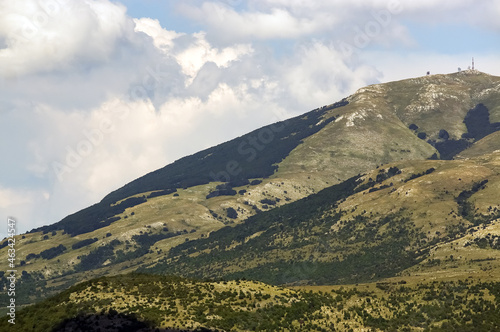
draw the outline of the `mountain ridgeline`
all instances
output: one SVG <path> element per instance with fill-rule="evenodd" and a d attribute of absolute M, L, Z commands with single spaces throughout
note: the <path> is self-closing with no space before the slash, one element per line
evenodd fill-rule
<path fill-rule="evenodd" d="M 73 236 L 89 232 L 98 228 L 108 226 L 110 222 L 116 221 L 113 216 L 123 212 L 122 206 L 132 207 L 143 202 L 140 198 L 127 198 L 137 194 L 154 191 L 164 195 L 175 192 L 179 188 L 186 188 L 206 184 L 210 182 L 226 182 L 235 187 L 248 184 L 251 178 L 265 178 L 271 176 L 276 170 L 280 162 L 307 137 L 319 131 L 330 122 L 335 120 L 334 116 L 322 122 L 323 115 L 329 111 L 349 104 L 345 99 L 334 104 L 317 109 L 300 116 L 261 128 L 243 136 L 178 160 L 173 163 L 137 179 L 104 197 L 102 201 L 67 217 L 55 224 L 35 229 L 31 232 L 43 231 L 48 232 L 63 230 Z M 125 204 L 112 205 L 122 199 L 127 199 Z"/>
<path fill-rule="evenodd" d="M 32 230 L 48 232 L 62 229 L 73 236 L 104 227 L 117 220 L 116 216 L 124 211 L 115 205 L 122 200 L 149 192 L 150 197 L 171 194 L 181 188 L 188 188 L 214 182 L 227 182 L 231 188 L 248 184 L 251 179 L 267 178 L 277 173 L 300 172 L 307 173 L 309 167 L 326 169 L 325 177 L 335 177 L 315 187 L 322 190 L 328 183 L 343 181 L 359 172 L 364 172 L 380 164 L 398 160 L 428 158 L 449 160 L 483 138 L 500 129 L 500 110 L 497 90 L 498 78 L 477 72 L 471 72 L 420 78 L 372 86 L 362 89 L 352 96 L 334 104 L 316 109 L 297 117 L 267 126 L 235 139 L 186 157 L 137 179 L 104 197 L 102 201 L 67 217 L 57 223 Z M 361 141 L 363 133 L 355 134 L 355 129 L 373 137 L 371 142 Z M 310 150 L 304 155 L 299 147 L 306 140 L 310 141 L 302 149 Z M 143 202 L 137 199 L 126 203 L 130 207 Z M 338 170 L 324 163 L 339 162 Z M 315 164 L 306 164 L 305 160 L 314 160 Z M 318 162 L 318 148 L 322 149 Z M 314 141 L 321 139 L 320 145 Z"/>

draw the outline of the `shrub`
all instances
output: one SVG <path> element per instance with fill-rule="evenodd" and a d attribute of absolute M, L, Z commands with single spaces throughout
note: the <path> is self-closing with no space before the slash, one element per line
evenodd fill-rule
<path fill-rule="evenodd" d="M 67 248 L 61 244 L 57 246 L 50 248 L 41 252 L 40 255 L 43 259 L 47 259 L 48 260 L 53 258 L 63 253 Z"/>
<path fill-rule="evenodd" d="M 79 264 L 75 268 L 76 271 L 84 271 L 97 268 L 101 266 L 106 260 L 114 257 L 114 247 L 110 245 L 107 245 L 96 248 L 87 255 L 82 256 Z"/>
<path fill-rule="evenodd" d="M 442 129 L 439 132 L 439 138 L 441 139 L 448 140 L 450 136 L 448 132 L 446 130 Z"/>
<path fill-rule="evenodd" d="M 169 189 L 158 191 L 153 192 L 146 198 L 152 198 L 165 195 L 168 195 L 177 191 L 177 189 L 175 188 L 173 189 Z M 177 195 L 178 197 L 178 194 Z"/>
<path fill-rule="evenodd" d="M 430 174 L 435 171 L 435 168 L 430 168 L 425 171 L 417 174 L 412 174 L 409 178 L 404 180 L 405 183 L 409 181 L 417 178 L 422 176 Z"/>
<path fill-rule="evenodd" d="M 206 199 L 209 199 L 213 197 L 222 196 L 233 196 L 237 194 L 237 192 L 236 191 L 232 189 L 231 185 L 228 183 L 224 184 L 223 184 L 216 186 L 216 190 L 209 193 L 206 197 Z"/>
<path fill-rule="evenodd" d="M 228 208 L 227 209 L 227 217 L 232 219 L 236 219 L 238 217 L 238 213 L 237 212 L 234 208 L 230 207 Z"/>
<path fill-rule="evenodd" d="M 276 201 L 270 199 L 264 198 L 266 199 L 263 199 L 259 202 L 266 205 L 276 205 Z"/>
<path fill-rule="evenodd" d="M 26 256 L 26 260 L 30 261 L 28 260 L 39 258 L 40 256 L 36 254 L 32 253 L 31 253 Z"/>
<path fill-rule="evenodd" d="M 230 183 L 229 184 L 233 187 L 240 187 L 249 184 L 249 180 L 245 178 L 237 178 L 235 179 L 231 179 Z"/>
<path fill-rule="evenodd" d="M 72 245 L 72 249 L 75 250 L 81 248 L 85 246 L 87 246 L 97 241 L 99 239 L 95 238 L 91 238 L 93 239 L 85 239 L 78 242 Z"/>

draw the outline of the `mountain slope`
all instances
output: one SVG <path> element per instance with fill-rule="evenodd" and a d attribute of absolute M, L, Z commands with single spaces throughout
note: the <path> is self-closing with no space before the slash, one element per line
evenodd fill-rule
<path fill-rule="evenodd" d="M 481 103 L 489 110 L 489 123 L 500 122 L 500 78 L 473 71 L 467 71 L 448 75 L 435 75 L 370 86 L 359 90 L 347 99 L 349 103 L 345 108 L 330 110 L 326 116 L 336 116 L 336 120 L 321 131 L 305 140 L 304 144 L 299 146 L 279 165 L 278 174 L 297 173 L 306 169 L 319 176 L 324 172 L 331 178 L 345 179 L 356 174 L 374 168 L 380 164 L 398 160 L 423 159 L 430 157 L 435 153 L 442 155 L 442 159 L 449 159 L 462 150 L 475 140 L 475 136 L 483 137 L 483 130 L 487 132 L 488 128 L 481 128 L 470 135 L 469 129 L 464 121 L 471 110 Z M 462 140 L 462 135 L 468 134 L 469 140 Z"/>
<path fill-rule="evenodd" d="M 469 232 L 476 232 L 474 227 L 480 226 L 490 232 L 490 239 L 469 240 L 470 248 L 465 247 L 465 240 L 460 240 L 464 270 L 458 269 L 453 272 L 467 276 L 467 252 L 478 246 L 473 243 L 484 241 L 490 242 L 476 254 L 482 258 L 490 257 L 495 271 L 500 272 L 500 252 L 495 244 L 500 235 L 496 219 L 500 218 L 500 153 L 463 161 L 413 161 L 386 165 L 364 176 L 362 182 L 356 177 L 298 201 L 262 214 L 251 217 L 242 224 L 212 232 L 208 238 L 184 243 L 171 249 L 169 254 L 147 269 L 141 269 L 152 273 L 173 273 L 186 276 L 228 278 L 246 277 L 274 284 L 300 283 L 327 284 L 374 281 L 384 277 L 392 277 L 424 261 L 431 259 L 440 244 L 467 238 Z"/>
<path fill-rule="evenodd" d="M 461 193 L 471 189 L 476 181 L 490 180 L 474 198 L 491 197 L 498 183 L 489 175 L 497 173 L 495 154 L 469 160 L 443 161 L 425 159 L 442 157 L 447 160 L 470 146 L 464 154 L 485 145 L 484 152 L 492 152 L 500 118 L 500 78 L 473 71 L 446 75 L 435 75 L 366 87 L 341 102 L 317 109 L 296 118 L 265 127 L 231 141 L 187 157 L 138 179 L 111 193 L 100 202 L 65 218 L 60 222 L 17 237 L 17 256 L 21 264 L 18 269 L 29 274 L 20 297 L 20 303 L 30 303 L 78 282 L 98 276 L 131 272 L 143 266 L 153 266 L 171 252 L 169 259 L 180 259 L 174 253 L 187 252 L 194 257 L 201 249 L 197 246 L 219 229 L 231 235 L 232 229 L 223 227 L 238 225 L 258 213 L 263 229 L 250 233 L 240 232 L 249 244 L 260 240 L 271 254 L 266 281 L 275 283 L 288 282 L 345 282 L 349 280 L 376 280 L 378 264 L 386 264 L 388 251 L 399 257 L 382 276 L 391 276 L 427 259 L 424 251 L 454 232 L 449 229 L 464 224 L 468 229 L 474 225 L 475 213 L 470 214 L 470 197 L 458 198 Z M 297 233 L 265 231 L 272 225 L 279 226 L 277 212 L 266 212 L 309 196 L 333 185 L 349 186 L 347 180 L 359 173 L 370 173 L 364 178 L 366 190 L 381 189 L 363 194 L 345 192 L 346 202 L 353 201 L 356 205 L 348 206 L 325 196 L 327 203 L 318 205 L 316 209 L 333 215 L 306 214 L 310 207 L 307 203 L 295 211 L 302 223 L 311 225 L 312 229 L 306 232 L 292 222 L 294 218 L 288 217 Z M 350 266 L 343 275 L 316 277 L 310 274 L 297 278 L 293 271 L 290 278 L 277 277 L 278 269 L 290 269 L 288 261 L 317 262 L 325 248 L 314 248 L 314 240 L 340 250 L 334 253 L 328 249 L 319 266 L 323 269 L 334 263 L 341 267 L 347 262 L 367 262 L 360 273 Z M 246 261 L 228 257 L 245 246 L 238 245 L 208 271 L 199 269 L 200 275 L 227 276 L 253 272 L 259 279 L 263 274 L 258 267 L 255 251 L 247 251 Z M 389 178 L 377 183 L 378 170 L 389 175 L 391 167 L 397 167 L 407 178 L 433 168 L 442 170 L 421 177 L 432 179 L 443 172 L 438 181 L 442 187 L 420 185 L 420 180 L 390 186 Z M 336 242 L 327 236 L 336 223 L 349 224 L 347 218 L 355 219 L 354 228 L 342 227 L 343 239 Z M 461 180 L 464 170 L 467 174 L 479 171 L 482 177 L 466 182 Z M 488 198 L 478 206 L 483 212 L 499 203 Z M 433 226 L 425 224 L 429 201 L 436 210 L 431 214 Z M 375 256 L 361 248 L 369 238 Z M 412 191 L 400 197 L 390 190 L 397 188 L 400 195 L 409 186 Z M 379 233 L 367 232 L 365 224 L 370 224 Z M 350 240 L 360 230 L 365 238 Z M 455 218 L 447 216 L 454 208 L 455 214 L 466 214 Z M 0 252 L 6 252 L 6 240 L 0 243 Z M 290 241 L 297 247 L 292 250 L 286 246 Z M 304 264 L 299 270 L 315 270 Z M 279 245 L 282 249 L 268 248 L 269 244 Z M 403 175 L 391 174 L 399 182 Z M 273 264 L 281 264 L 272 274 Z M 6 262 L 0 262 L 0 268 L 6 269 Z M 428 202 L 412 198 L 427 197 Z M 390 167 L 375 168 L 391 162 Z M 187 269 L 182 273 L 191 274 L 193 270 Z M 390 239 L 398 239 L 393 247 Z M 368 212 L 357 215 L 355 210 Z M 330 224 L 321 222 L 326 217 Z"/>
<path fill-rule="evenodd" d="M 332 120 L 322 121 L 322 117 L 327 110 L 344 106 L 348 102 L 342 101 L 321 110 L 317 109 L 298 117 L 267 126 L 243 136 L 184 158 L 139 178 L 129 183 L 104 197 L 102 201 L 88 208 L 67 217 L 55 224 L 42 227 L 33 231 L 46 231 L 63 230 L 75 236 L 109 224 L 100 222 L 124 211 L 120 210 L 110 212 L 112 205 L 134 195 L 149 192 L 158 192 L 157 194 L 169 194 L 174 192 L 179 188 L 187 188 L 207 184 L 211 182 L 228 182 L 233 186 L 245 185 L 253 178 L 264 178 L 272 175 L 277 168 L 277 164 L 288 155 L 290 151 L 300 144 L 302 139 L 315 133 L 320 130 Z M 86 227 L 75 227 L 79 224 L 86 224 Z M 89 222 L 94 227 L 88 228 Z"/>
<path fill-rule="evenodd" d="M 457 159 L 464 158 L 471 158 L 495 152 L 495 151 L 500 150 L 500 130 L 487 136 L 476 142 L 467 149 L 461 152 L 457 157 Z"/>

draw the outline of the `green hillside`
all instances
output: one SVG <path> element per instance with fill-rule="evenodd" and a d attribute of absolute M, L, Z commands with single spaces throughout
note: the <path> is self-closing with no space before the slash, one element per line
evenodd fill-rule
<path fill-rule="evenodd" d="M 494 152 L 500 150 L 500 132 L 498 131 L 489 135 L 478 141 L 462 152 L 457 156 L 457 159 L 464 158 L 471 158 L 480 156 Z"/>
<path fill-rule="evenodd" d="M 5 320 L 0 321 L 0 329 L 7 331 L 129 331 L 274 331 L 461 331 L 493 331 L 500 325 L 500 282 L 455 281 L 415 284 L 404 281 L 335 287 L 287 289 L 245 280 L 227 281 L 200 281 L 171 277 L 130 274 L 117 277 L 106 277 L 79 284 L 56 296 L 18 312 L 15 325 L 9 326 Z"/>
<path fill-rule="evenodd" d="M 202 278 L 250 278 L 274 284 L 336 284 L 373 281 L 402 274 L 407 269 L 421 263 L 425 268 L 441 244 L 455 241 L 461 243 L 454 249 L 462 254 L 454 259 L 455 272 L 466 277 L 471 263 L 467 251 L 477 247 L 473 241 L 468 249 L 463 240 L 478 228 L 487 229 L 494 242 L 500 235 L 497 225 L 500 214 L 500 153 L 480 158 L 464 161 L 436 161 L 404 162 L 382 166 L 362 178 L 356 177 L 295 202 L 249 218 L 244 223 L 212 232 L 208 238 L 183 243 L 170 250 L 169 254 L 149 268 L 140 270 L 155 273 L 171 273 Z M 491 258 L 494 268 L 499 269 L 500 247 L 486 245 L 478 257 Z"/>
<path fill-rule="evenodd" d="M 17 236 L 18 305 L 32 304 L 67 289 L 81 281 L 139 271 L 202 278 L 247 278 L 278 285 L 316 285 L 370 282 L 402 277 L 426 281 L 430 276 L 442 278 L 452 275 L 461 280 L 472 275 L 493 281 L 499 276 L 498 221 L 500 183 L 499 176 L 498 132 L 500 119 L 500 78 L 475 71 L 465 71 L 460 73 L 429 76 L 365 87 L 340 102 L 319 108 L 298 117 L 265 127 L 233 140 L 184 158 L 140 178 L 107 195 L 101 202 L 66 217 L 60 222 Z M 6 275 L 0 276 L 0 301 L 6 300 Z M 0 243 L 0 253 L 7 254 L 7 240 Z M 7 260 L 0 263 L 1 272 L 7 270 Z"/>

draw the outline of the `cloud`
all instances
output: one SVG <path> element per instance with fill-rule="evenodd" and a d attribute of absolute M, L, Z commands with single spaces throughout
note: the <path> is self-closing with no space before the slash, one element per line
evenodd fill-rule
<path fill-rule="evenodd" d="M 0 50 L 0 100 L 4 103 L 6 108 L 15 108 L 26 102 L 40 102 L 60 108 L 73 109 L 92 107 L 104 101 L 111 95 L 128 92 L 131 82 L 141 84 L 140 80 L 147 74 L 147 69 L 167 61 L 161 51 L 154 46 L 149 35 L 135 31 L 136 23 L 126 15 L 126 8 L 121 5 L 105 0 L 94 1 L 86 0 L 69 1 L 65 0 L 43 1 L 27 0 L 19 2 L 2 1 L 0 15 L 0 39 L 4 40 L 5 47 Z"/>
<path fill-rule="evenodd" d="M 400 30 L 400 24 L 391 21 L 393 17 L 401 12 L 401 7 L 399 1 L 355 1 L 347 3 L 346 1 L 283 1 L 267 0 L 265 1 L 248 1 L 247 8 L 243 10 L 219 1 L 205 1 L 200 5 L 193 2 L 183 2 L 178 5 L 179 11 L 192 20 L 203 23 L 210 35 L 210 40 L 222 43 L 227 43 L 256 40 L 295 39 L 316 35 L 320 35 L 327 39 L 350 39 L 357 29 L 361 29 L 381 15 L 387 16 L 391 25 L 383 23 L 383 28 Z"/>
<path fill-rule="evenodd" d="M 2 1 L 2 14 L 0 14 L 0 31 L 7 47 L 0 51 L 0 70 L 10 76 L 25 75 L 31 73 L 50 72 L 54 70 L 67 70 L 73 67 L 82 67 L 89 63 L 104 63 L 111 60 L 119 42 L 132 43 L 139 41 L 133 39 L 133 22 L 125 14 L 126 9 L 122 6 L 106 1 L 54 1 L 50 2 L 28 1 Z"/>
<path fill-rule="evenodd" d="M 472 8 L 472 1 L 434 2 L 423 0 L 416 3 L 376 0 L 340 1 L 265 0 L 259 1 L 205 1 L 201 3 L 189 0 L 177 1 L 177 8 L 200 27 L 201 31 L 193 33 L 164 29 L 158 20 L 150 18 L 130 18 L 124 6 L 105 0 L 68 0 L 10 2 L 0 1 L 0 131 L 5 139 L 0 140 L 0 153 L 10 162 L 2 164 L 0 175 L 0 209 L 4 215 L 19 216 L 24 230 L 55 222 L 67 215 L 96 202 L 109 192 L 142 175 L 184 156 L 234 138 L 259 127 L 339 100 L 365 85 L 388 79 L 399 79 L 427 72 L 427 63 L 437 63 L 441 66 L 460 62 L 458 57 L 446 58 L 438 54 L 422 55 L 419 66 L 419 53 L 411 48 L 416 44 L 403 20 L 414 18 L 422 24 L 442 15 L 441 8 L 457 13 L 456 17 L 479 21 L 476 16 L 467 18 L 464 8 Z M 484 1 L 473 11 L 498 13 L 493 1 Z M 394 45 L 412 50 L 407 57 L 391 50 Z M 483 64 L 495 65 L 495 57 L 483 58 Z M 496 24 L 489 17 L 484 24 Z"/>
<path fill-rule="evenodd" d="M 28 197 L 23 193 L 17 192 L 13 190 L 4 188 L 0 188 L 0 209 L 5 210 L 12 207 L 16 205 L 25 205 L 25 206 L 31 203 L 31 199 Z"/>
<path fill-rule="evenodd" d="M 135 26 L 135 31 L 143 32 L 151 37 L 155 46 L 156 47 L 161 50 L 165 53 L 167 53 L 172 49 L 175 44 L 174 40 L 186 34 L 173 31 L 170 31 L 162 28 L 159 21 L 155 19 L 147 18 L 134 18 Z"/>
<path fill-rule="evenodd" d="M 162 28 L 158 20 L 154 20 L 149 18 L 142 18 L 140 19 L 134 19 L 136 26 L 135 30 L 143 32 L 152 38 L 154 44 L 158 49 L 162 50 L 164 54 L 173 56 L 182 69 L 182 73 L 188 77 L 186 85 L 190 85 L 198 72 L 207 62 L 211 62 L 222 68 L 227 68 L 231 62 L 237 60 L 243 55 L 250 54 L 253 50 L 250 44 L 238 44 L 220 49 L 213 47 L 206 39 L 206 32 L 195 33 L 191 35 L 166 30 Z"/>
<path fill-rule="evenodd" d="M 498 32 L 500 28 L 500 23 L 497 18 L 500 13 L 500 4 L 494 0 L 487 0 L 479 2 L 471 0 L 450 0 L 438 1 L 430 0 L 414 1 L 392 0 L 362 0 L 352 1 L 336 0 L 326 1 L 314 0 L 310 1 L 290 0 L 208 1 L 198 2 L 186 0 L 177 4 L 178 11 L 187 18 L 201 25 L 208 32 L 207 40 L 222 45 L 239 42 L 256 41 L 294 40 L 302 38 L 320 37 L 331 42 L 343 42 L 352 44 L 354 39 L 362 32 L 375 32 L 376 36 L 370 38 L 378 44 L 393 46 L 402 43 L 407 46 L 416 46 L 411 39 L 411 32 L 404 26 L 409 22 L 419 25 L 445 25 L 449 24 L 460 25 L 466 24 L 476 26 L 486 30 Z"/>
<path fill-rule="evenodd" d="M 13 218 L 17 221 L 16 226 L 16 230 L 17 234 L 24 232 L 32 227 L 32 225 L 42 222 L 48 209 L 48 205 L 50 202 L 50 194 L 45 190 L 40 190 L 25 188 L 17 188 L 15 189 L 0 187 L 0 213 L 5 222 L 7 218 Z M 5 227 L 0 232 L 0 239 L 3 239 L 7 234 L 7 228 Z M 40 207 L 45 207 L 41 209 Z"/>
<path fill-rule="evenodd" d="M 184 50 L 178 51 L 175 57 L 182 68 L 184 74 L 193 79 L 206 62 L 212 62 L 222 68 L 227 68 L 232 61 L 236 61 L 242 56 L 252 53 L 253 50 L 251 46 L 247 44 L 238 44 L 231 47 L 227 47 L 222 49 L 218 49 L 209 44 L 205 37 L 206 33 L 197 33 L 193 35 L 188 47 Z"/>
<path fill-rule="evenodd" d="M 292 95 L 303 105 L 314 105 L 321 106 L 325 104 L 333 102 L 334 98 L 339 99 L 346 96 L 359 87 L 371 82 L 376 82 L 380 74 L 372 67 L 352 61 L 345 55 L 336 48 L 317 41 L 306 45 L 302 45 L 297 51 L 297 55 L 283 66 L 282 70 L 285 78 L 284 83 L 288 88 L 287 95 Z"/>
<path fill-rule="evenodd" d="M 250 37 L 259 39 L 282 38 L 295 38 L 306 35 L 318 30 L 320 23 L 310 19 L 294 17 L 288 10 L 280 8 L 269 8 L 268 12 L 255 11 L 240 13 L 231 8 L 220 3 L 212 2 L 204 2 L 198 10 L 193 10 L 193 8 L 185 9 L 186 13 L 198 21 L 205 20 L 208 25 L 212 27 L 217 31 L 226 32 L 220 35 L 228 39 L 243 37 Z"/>

